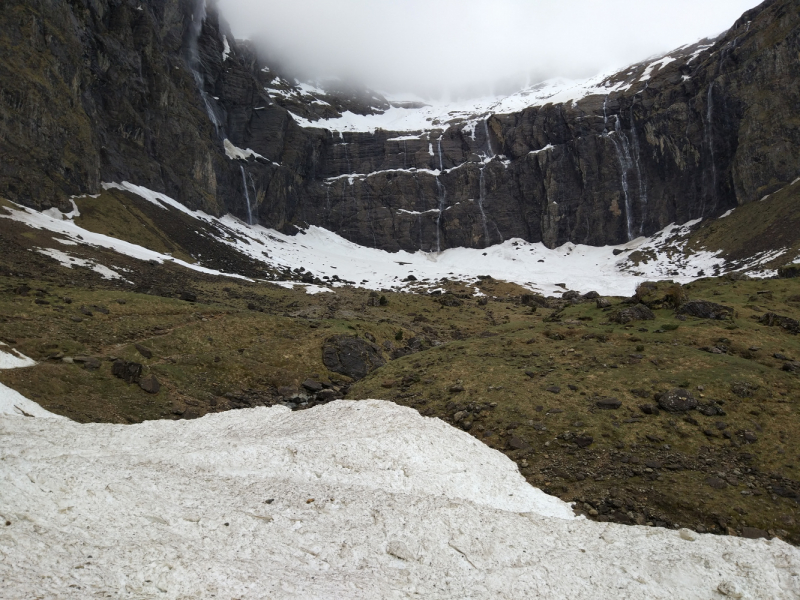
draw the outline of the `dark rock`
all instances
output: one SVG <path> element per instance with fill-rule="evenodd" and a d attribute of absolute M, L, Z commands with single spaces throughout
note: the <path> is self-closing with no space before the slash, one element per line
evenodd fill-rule
<path fill-rule="evenodd" d="M 321 391 L 323 388 L 322 384 L 312 379 L 307 379 L 301 384 L 303 388 L 313 393 Z"/>
<path fill-rule="evenodd" d="M 655 316 L 649 308 L 643 304 L 639 304 L 619 310 L 611 314 L 609 321 L 625 324 L 635 321 L 642 320 L 654 320 Z"/>
<path fill-rule="evenodd" d="M 759 538 L 769 539 L 769 535 L 767 531 L 757 528 L 753 527 L 743 526 L 741 532 L 741 537 L 749 539 L 761 539 Z"/>
<path fill-rule="evenodd" d="M 314 397 L 317 401 L 322 402 L 328 402 L 334 400 L 336 397 L 336 391 L 329 389 L 325 389 L 316 393 Z"/>
<path fill-rule="evenodd" d="M 465 388 L 461 385 L 459 384 L 455 384 L 457 385 L 450 386 L 447 390 L 451 393 L 458 393 L 463 392 Z"/>
<path fill-rule="evenodd" d="M 758 441 L 757 437 L 753 432 L 749 431 L 745 431 L 743 434 L 743 437 L 746 443 L 754 443 Z"/>
<path fill-rule="evenodd" d="M 616 398 L 612 397 L 607 398 L 603 398 L 596 401 L 595 404 L 598 408 L 606 410 L 614 410 L 618 409 L 622 406 L 622 402 Z"/>
<path fill-rule="evenodd" d="M 703 300 L 689 300 L 681 305 L 677 310 L 677 314 L 690 316 L 702 319 L 722 320 L 731 319 L 734 313 L 733 308 Z"/>
<path fill-rule="evenodd" d="M 545 390 L 554 394 L 559 394 L 561 390 L 560 387 L 556 386 L 548 386 L 547 388 L 546 386 Z"/>
<path fill-rule="evenodd" d="M 581 297 L 579 292 L 574 290 L 570 290 L 563 293 L 562 294 L 562 299 L 567 300 L 575 300 Z"/>
<path fill-rule="evenodd" d="M 525 373 L 528 377 L 533 378 L 536 376 L 535 372 L 534 372 L 530 370 L 526 370 Z"/>
<path fill-rule="evenodd" d="M 326 339 L 322 349 L 323 359 L 323 364 L 331 371 L 345 375 L 356 380 L 361 378 L 386 363 L 380 354 L 380 349 L 375 345 L 359 338 L 340 335 Z"/>
<path fill-rule="evenodd" d="M 800 361 L 793 361 L 789 362 L 785 362 L 782 366 L 782 371 L 792 372 L 796 372 L 800 371 Z"/>
<path fill-rule="evenodd" d="M 784 266 L 778 268 L 778 278 L 795 278 L 800 277 L 800 264 L 794 263 L 796 264 L 788 264 Z"/>
<path fill-rule="evenodd" d="M 452 294 L 446 293 L 435 300 L 443 306 L 450 307 L 458 307 L 463 305 L 462 301 Z"/>
<path fill-rule="evenodd" d="M 586 293 L 581 297 L 585 300 L 593 300 L 599 299 L 600 296 L 598 292 L 594 291 L 590 291 Z"/>
<path fill-rule="evenodd" d="M 774 313 L 765 313 L 759 320 L 760 323 L 771 327 L 776 326 L 781 328 L 792 334 L 796 334 L 800 333 L 800 322 L 794 319 L 784 316 L 778 315 Z"/>
<path fill-rule="evenodd" d="M 140 379 L 139 384 L 140 388 L 146 392 L 150 394 L 155 394 L 159 392 L 161 385 L 156 376 L 151 374 L 151 375 Z"/>
<path fill-rule="evenodd" d="M 644 414 L 656 416 L 660 414 L 658 408 L 651 404 L 644 404 L 639 406 L 640 409 Z"/>
<path fill-rule="evenodd" d="M 737 396 L 743 398 L 752 397 L 755 391 L 759 389 L 758 385 L 743 381 L 739 381 L 731 383 L 731 392 Z"/>
<path fill-rule="evenodd" d="M 94 357 L 89 357 L 83 362 L 84 366 L 84 369 L 89 370 L 96 370 L 100 368 L 101 364 L 100 360 Z"/>
<path fill-rule="evenodd" d="M 589 446 L 593 443 L 593 437 L 589 435 L 578 435 L 571 440 L 580 448 L 585 448 Z"/>
<path fill-rule="evenodd" d="M 180 293 L 180 298 L 181 300 L 193 303 L 197 301 L 197 297 L 195 293 L 188 291 L 183 291 L 181 292 Z"/>
<path fill-rule="evenodd" d="M 83 315 L 91 317 L 93 316 L 93 313 L 89 308 L 85 306 L 81 306 L 79 310 Z"/>
<path fill-rule="evenodd" d="M 138 363 L 128 362 L 118 358 L 112 365 L 112 375 L 123 380 L 127 383 L 134 383 L 138 382 L 141 375 L 143 366 Z"/>
<path fill-rule="evenodd" d="M 728 484 L 724 480 L 716 476 L 706 477 L 705 482 L 706 484 L 715 489 L 723 489 L 727 488 Z"/>
<path fill-rule="evenodd" d="M 146 359 L 152 359 L 153 353 L 151 349 L 137 343 L 133 345 L 137 351 Z"/>
<path fill-rule="evenodd" d="M 664 410 L 671 412 L 684 412 L 695 409 L 699 403 L 695 398 L 687 389 L 676 388 L 659 395 L 658 400 L 658 405 Z"/>

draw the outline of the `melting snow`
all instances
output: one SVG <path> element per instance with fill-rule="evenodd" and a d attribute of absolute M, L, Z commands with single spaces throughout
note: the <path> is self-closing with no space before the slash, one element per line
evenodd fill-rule
<path fill-rule="evenodd" d="M 80 424 L 64 420 L 0 416 L 4 460 L 0 469 L 0 517 L 11 522 L 0 534 L 0 578 L 7 596 L 167 598 L 212 597 L 327 598 L 480 598 L 497 597 L 706 599 L 720 596 L 780 599 L 797 598 L 799 591 L 800 551 L 778 540 L 754 540 L 594 522 L 574 518 L 568 505 L 528 485 L 508 458 L 439 420 L 421 417 L 416 411 L 380 401 L 340 401 L 294 414 L 284 407 L 248 409 L 210 415 L 194 421 L 152 421 L 137 425 Z"/>
<path fill-rule="evenodd" d="M 98 273 L 105 279 L 124 279 L 120 274 L 106 266 L 98 264 L 95 261 L 74 257 L 67 253 L 56 249 L 44 248 L 36 248 L 35 251 L 50 257 L 57 261 L 63 266 L 71 268 L 75 266 L 80 266 L 89 268 Z"/>

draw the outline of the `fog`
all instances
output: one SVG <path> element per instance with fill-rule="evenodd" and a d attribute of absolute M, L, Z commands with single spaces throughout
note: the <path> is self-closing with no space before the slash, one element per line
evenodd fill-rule
<path fill-rule="evenodd" d="M 252 39 L 269 59 L 290 74 L 312 81 L 335 76 L 390 93 L 412 93 L 425 97 L 446 95 L 464 97 L 513 91 L 526 84 L 557 76 L 573 78 L 585 77 L 626 65 L 727 30 L 744 11 L 760 3 L 754 0 L 465 0 L 219 0 L 219 9 L 237 38 Z"/>

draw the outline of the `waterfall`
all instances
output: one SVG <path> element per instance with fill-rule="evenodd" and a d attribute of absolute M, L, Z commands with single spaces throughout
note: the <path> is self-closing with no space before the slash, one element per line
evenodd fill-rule
<path fill-rule="evenodd" d="M 443 137 L 443 133 L 438 140 L 437 144 L 438 148 L 439 162 L 439 171 L 443 173 L 443 166 L 442 153 L 441 142 Z"/>
<path fill-rule="evenodd" d="M 715 152 L 714 148 L 712 123 L 713 117 L 713 81 L 709 85 L 707 96 L 707 110 L 705 130 L 706 136 L 706 144 L 708 148 L 711 160 L 712 178 L 712 197 L 716 200 L 717 178 Z M 701 216 L 705 215 L 705 203 L 702 204 Z"/>
<path fill-rule="evenodd" d="M 643 179 L 640 164 L 640 147 L 635 126 L 634 105 L 632 102 L 631 109 L 631 134 L 633 142 L 634 156 L 639 188 L 639 199 L 641 207 L 641 217 L 639 229 L 639 235 L 643 235 L 646 216 L 647 202 L 647 195 L 646 184 Z"/>
<path fill-rule="evenodd" d="M 490 135 L 488 125 L 488 116 L 484 121 L 484 126 L 485 132 L 488 151 L 488 155 L 490 159 L 494 158 L 495 154 L 492 147 Z"/>
<path fill-rule="evenodd" d="M 201 34 L 203 25 L 207 15 L 206 10 L 205 0 L 197 0 L 194 12 L 192 16 L 191 34 L 189 39 L 188 50 L 189 54 L 188 59 L 188 65 L 195 81 L 197 87 L 202 99 L 208 116 L 215 128 L 216 133 L 219 134 L 221 125 L 222 125 L 211 98 L 206 92 L 204 88 L 204 81 L 200 71 L 200 61 L 198 45 L 198 41 Z"/>
<path fill-rule="evenodd" d="M 616 151 L 621 173 L 621 184 L 623 191 L 625 203 L 627 238 L 629 242 L 633 238 L 632 221 L 632 210 L 629 191 L 628 180 L 628 173 L 632 166 L 632 162 L 627 138 L 622 130 L 619 116 L 615 114 L 615 130 L 616 136 L 606 135 L 604 136 L 611 140 Z"/>
<path fill-rule="evenodd" d="M 607 123 L 608 125 L 607 109 L 607 105 L 608 95 L 607 95 L 604 100 L 603 108 L 604 118 L 604 128 L 603 133 L 605 136 L 608 132 Z"/>
<path fill-rule="evenodd" d="M 483 205 L 486 195 L 484 173 L 484 167 L 480 168 L 479 189 L 479 196 L 478 205 L 481 216 L 483 229 L 485 238 L 485 242 L 484 247 L 488 247 L 490 244 L 490 239 L 486 216 Z"/>
<path fill-rule="evenodd" d="M 242 176 L 243 183 L 246 202 L 248 219 L 248 224 L 251 225 L 253 224 L 252 218 L 251 205 L 244 167 L 240 164 L 240 169 Z"/>
<path fill-rule="evenodd" d="M 441 220 L 446 204 L 446 190 L 444 186 L 440 181 L 439 177 L 436 175 L 435 180 L 437 186 L 438 196 L 438 213 L 436 221 L 436 241 L 437 253 L 441 251 Z"/>
<path fill-rule="evenodd" d="M 348 144 L 346 143 L 341 143 L 344 147 L 345 157 L 348 170 L 347 172 L 348 174 L 352 174 L 353 172 L 351 166 L 348 150 L 347 148 Z"/>

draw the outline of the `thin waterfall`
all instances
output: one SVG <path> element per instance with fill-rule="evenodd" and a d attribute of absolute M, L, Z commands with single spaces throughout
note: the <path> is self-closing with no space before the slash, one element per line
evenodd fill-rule
<path fill-rule="evenodd" d="M 604 128 L 603 133 L 605 136 L 608 132 L 608 128 L 607 105 L 608 95 L 607 95 L 604 100 L 603 106 L 604 120 Z"/>
<path fill-rule="evenodd" d="M 219 135 L 221 126 L 221 122 L 211 99 L 204 89 L 204 81 L 200 71 L 200 62 L 198 44 L 204 22 L 207 16 L 206 9 L 205 0 L 197 0 L 192 18 L 191 33 L 189 40 L 188 49 L 189 53 L 188 60 L 188 65 L 195 81 L 197 87 L 202 99 L 208 116 L 215 128 L 216 133 Z"/>
<path fill-rule="evenodd" d="M 640 164 L 640 147 L 635 126 L 634 105 L 632 102 L 631 109 L 631 133 L 633 144 L 634 156 L 639 188 L 639 197 L 641 212 L 641 217 L 639 229 L 639 235 L 643 234 L 646 216 L 647 202 L 647 195 L 646 184 L 642 176 Z"/>
<path fill-rule="evenodd" d="M 616 115 L 614 136 L 607 134 L 604 136 L 611 140 L 615 148 L 620 167 L 621 177 L 621 184 L 623 191 L 625 204 L 627 237 L 628 241 L 633 240 L 632 223 L 632 214 L 628 182 L 628 172 L 632 167 L 632 163 L 627 138 L 621 128 L 620 118 Z"/>
<path fill-rule="evenodd" d="M 478 205 L 481 216 L 483 229 L 485 238 L 485 242 L 484 247 L 488 247 L 490 244 L 490 237 L 487 222 L 487 220 L 483 204 L 485 200 L 486 196 L 484 173 L 484 169 L 483 167 L 478 171 L 480 172 L 479 183 L 479 196 Z"/>
<path fill-rule="evenodd" d="M 248 219 L 248 224 L 251 225 L 253 224 L 252 219 L 251 203 L 248 189 L 244 167 L 240 164 L 240 170 L 242 175 L 242 179 L 243 183 L 246 202 Z"/>
<path fill-rule="evenodd" d="M 441 251 L 441 219 L 446 206 L 446 190 L 444 186 L 441 182 L 438 176 L 436 175 L 435 180 L 437 186 L 438 196 L 438 212 L 436 222 L 436 241 L 437 253 Z"/>
<path fill-rule="evenodd" d="M 443 136 L 443 133 L 439 138 L 437 143 L 439 160 L 439 168 L 440 172 L 443 172 L 443 168 L 442 151 L 441 144 Z"/>
<path fill-rule="evenodd" d="M 489 159 L 495 158 L 495 154 L 491 142 L 488 125 L 488 116 L 484 121 L 484 126 L 486 138 Z"/>

